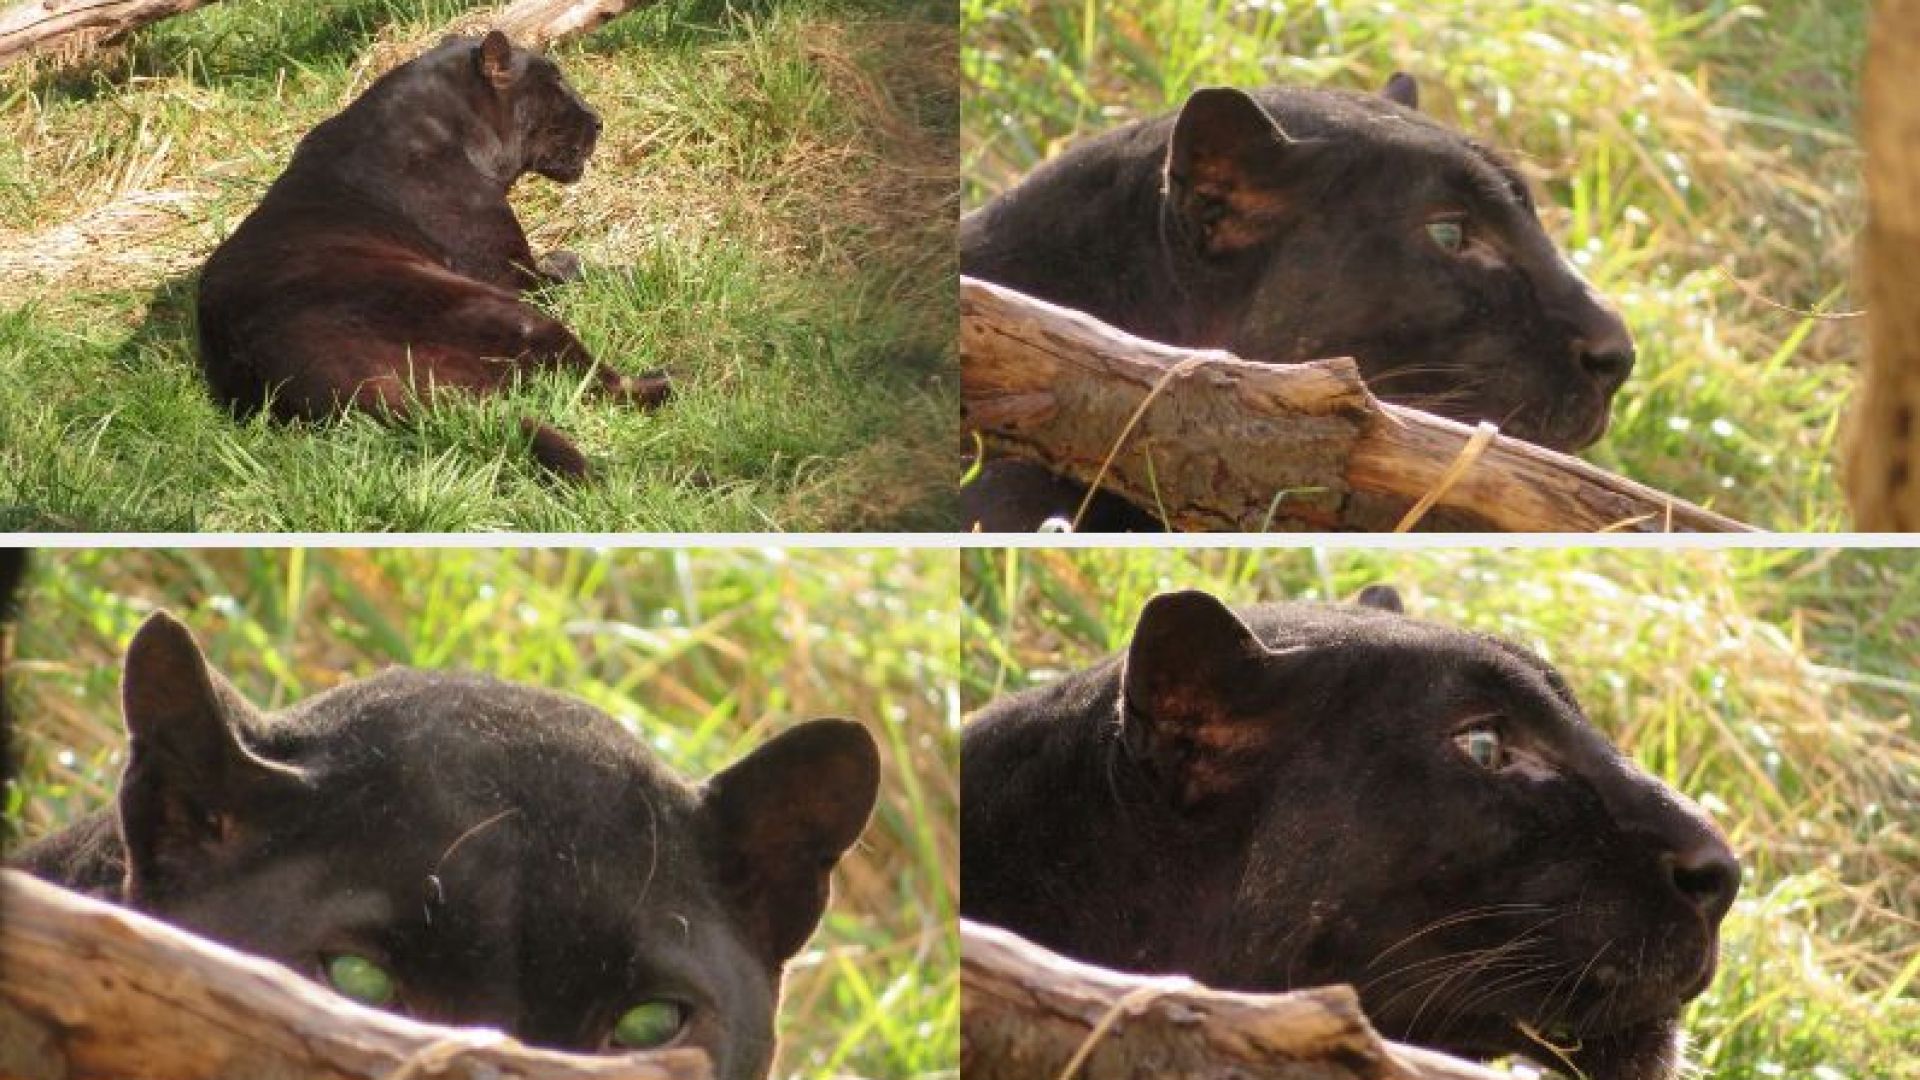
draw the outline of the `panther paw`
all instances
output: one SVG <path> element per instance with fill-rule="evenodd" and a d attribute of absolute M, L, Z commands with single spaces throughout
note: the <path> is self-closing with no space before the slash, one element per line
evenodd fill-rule
<path fill-rule="evenodd" d="M 653 372 L 642 375 L 620 377 L 617 390 L 618 396 L 628 403 L 643 409 L 655 409 L 665 403 L 672 395 L 671 379 L 665 372 Z"/>
<path fill-rule="evenodd" d="M 542 276 L 557 283 L 569 283 L 579 280 L 583 275 L 582 261 L 576 253 L 564 250 L 554 250 L 537 259 L 535 270 Z"/>

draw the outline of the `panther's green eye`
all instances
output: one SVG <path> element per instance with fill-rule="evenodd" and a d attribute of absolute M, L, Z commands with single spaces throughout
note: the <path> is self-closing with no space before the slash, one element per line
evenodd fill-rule
<path fill-rule="evenodd" d="M 1496 729 L 1488 727 L 1474 727 L 1458 732 L 1454 737 L 1455 743 L 1471 761 L 1482 768 L 1495 772 L 1507 765 L 1507 756 L 1500 734 Z"/>
<path fill-rule="evenodd" d="M 1448 254 L 1457 254 L 1463 245 L 1465 238 L 1464 223 L 1458 220 L 1443 219 L 1428 222 L 1425 227 L 1428 234 L 1435 244 Z"/>
<path fill-rule="evenodd" d="M 364 957 L 350 954 L 341 954 L 328 959 L 325 964 L 325 971 L 328 981 L 339 993 L 363 1004 L 379 1007 L 390 1003 L 394 996 L 394 981 L 390 973 L 374 962 Z"/>
<path fill-rule="evenodd" d="M 687 1008 L 677 1002 L 661 999 L 644 1002 L 630 1009 L 619 1018 L 612 1035 L 612 1042 L 619 1047 L 640 1050 L 658 1048 L 672 1041 L 681 1031 L 687 1020 Z"/>

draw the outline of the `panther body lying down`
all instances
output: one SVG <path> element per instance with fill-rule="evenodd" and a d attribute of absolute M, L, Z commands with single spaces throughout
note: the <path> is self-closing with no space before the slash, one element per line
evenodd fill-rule
<path fill-rule="evenodd" d="M 266 407 L 278 419 L 320 419 L 354 407 L 397 418 L 439 388 L 486 392 L 508 385 L 529 365 L 590 373 L 602 393 L 647 407 L 663 401 L 668 389 L 664 376 L 627 377 L 596 363 L 568 327 L 521 299 L 522 291 L 578 273 L 577 259 L 565 252 L 550 255 L 540 270 L 506 196 L 514 181 L 529 171 L 565 183 L 582 176 L 602 123 L 550 62 L 494 32 L 479 40 L 457 36 L 383 76 L 347 109 L 311 130 L 259 205 L 212 254 L 199 281 L 198 316 L 201 366 L 216 399 L 242 417 Z M 569 477 L 585 475 L 587 461 L 565 436 L 544 424 L 528 423 L 534 455 L 545 467 Z"/>

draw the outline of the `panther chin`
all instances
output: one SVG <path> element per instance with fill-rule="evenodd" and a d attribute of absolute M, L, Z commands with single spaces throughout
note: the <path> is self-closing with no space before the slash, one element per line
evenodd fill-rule
<path fill-rule="evenodd" d="M 552 162 L 542 162 L 533 170 L 546 179 L 565 184 L 575 183 L 583 177 L 591 150 L 587 151 Z"/>
<path fill-rule="evenodd" d="M 1496 1009 L 1464 1021 L 1432 1041 L 1452 1052 L 1468 1056 L 1492 1057 L 1517 1053 L 1538 1059 L 1597 1051 L 1604 1044 L 1658 1041 L 1663 1033 L 1678 1032 L 1684 1007 L 1709 986 L 1717 968 L 1717 934 L 1709 930 L 1703 941 L 1690 943 L 1648 942 L 1645 947 L 1653 954 L 1664 954 L 1671 962 L 1628 969 L 1599 962 L 1582 967 L 1581 985 L 1564 989 L 1556 982 L 1543 998 L 1504 1010 Z"/>
<path fill-rule="evenodd" d="M 1577 399 L 1565 400 L 1547 409 L 1543 415 L 1531 410 L 1523 410 L 1506 418 L 1503 424 L 1491 416 L 1458 414 L 1450 417 L 1464 423 L 1475 424 L 1483 420 L 1494 419 L 1504 434 L 1562 453 L 1575 453 L 1597 444 L 1610 428 L 1612 416 L 1610 399 L 1596 395 L 1585 395 Z"/>

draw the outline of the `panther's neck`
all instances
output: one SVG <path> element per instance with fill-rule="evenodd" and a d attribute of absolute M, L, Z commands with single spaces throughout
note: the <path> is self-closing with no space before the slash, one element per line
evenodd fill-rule
<path fill-rule="evenodd" d="M 1083 143 L 1038 169 L 1018 186 L 962 219 L 960 230 L 961 272 L 1091 315 L 1135 335 L 1171 345 L 1205 345 L 1205 328 L 1195 324 L 1195 306 L 1187 295 L 1191 279 L 1180 255 L 1179 240 L 1164 217 L 1162 151 L 1167 135 L 1167 122 L 1153 122 L 1115 131 Z"/>
<path fill-rule="evenodd" d="M 126 868 L 125 849 L 117 828 L 117 819 L 111 811 L 100 811 L 63 830 L 26 847 L 11 858 L 9 864 L 46 880 L 89 895 L 119 901 L 123 896 Z"/>
<path fill-rule="evenodd" d="M 1165 796 L 1122 746 L 1118 735 L 1119 666 L 1113 663 L 997 704 L 971 723 L 962 748 L 962 847 L 981 855 L 963 860 L 962 910 L 968 917 L 999 925 L 1068 956 L 1137 972 L 1190 972 L 1210 965 L 1216 928 L 1227 925 L 1244 836 L 1216 827 L 1195 827 L 1163 812 Z"/>

